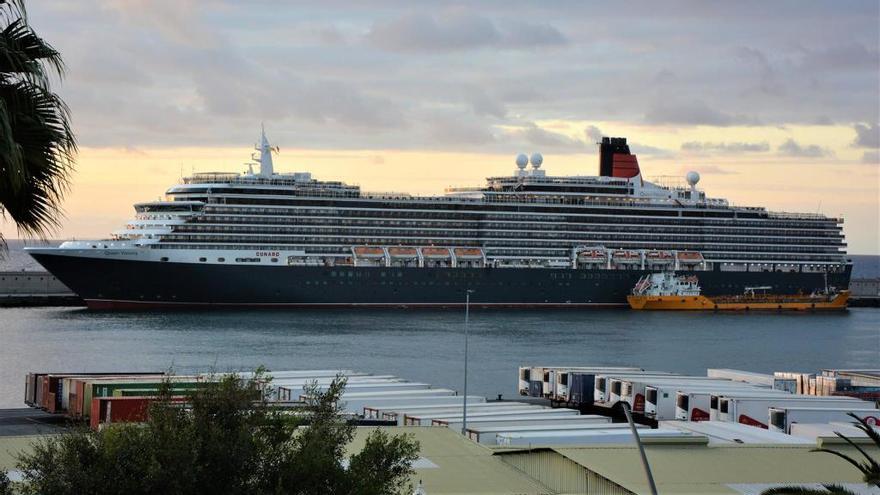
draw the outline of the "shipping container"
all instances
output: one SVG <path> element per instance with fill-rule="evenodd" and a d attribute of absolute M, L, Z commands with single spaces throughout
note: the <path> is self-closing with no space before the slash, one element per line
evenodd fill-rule
<path fill-rule="evenodd" d="M 69 402 L 70 408 L 68 412 L 74 418 L 89 417 L 91 409 L 91 399 L 96 396 L 98 397 L 112 395 L 112 389 L 123 388 L 135 389 L 139 388 L 148 389 L 155 389 L 165 380 L 175 383 L 182 382 L 194 383 L 205 379 L 199 376 L 173 376 L 169 377 L 141 376 L 121 376 L 123 377 L 100 378 L 72 378 L 71 383 L 70 398 Z"/>
<path fill-rule="evenodd" d="M 803 407 L 799 406 L 789 407 L 770 407 L 768 411 L 768 426 L 771 431 L 789 434 L 792 424 L 801 423 L 822 423 L 856 421 L 849 416 L 850 412 L 874 427 L 880 425 L 880 410 L 873 408 L 837 407 L 828 407 L 824 405 L 816 407 L 811 406 Z"/>
<path fill-rule="evenodd" d="M 97 397 L 92 399 L 90 407 L 89 422 L 91 428 L 96 430 L 104 424 L 127 422 L 143 422 L 147 420 L 150 406 L 156 397 Z M 182 397 L 172 397 L 170 401 L 184 403 L 186 399 Z"/>
<path fill-rule="evenodd" d="M 719 420 L 741 423 L 762 428 L 768 428 L 769 408 L 774 407 L 837 407 L 863 409 L 873 408 L 873 404 L 853 398 L 827 397 L 815 397 L 800 395 L 789 395 L 782 397 L 719 397 Z"/>

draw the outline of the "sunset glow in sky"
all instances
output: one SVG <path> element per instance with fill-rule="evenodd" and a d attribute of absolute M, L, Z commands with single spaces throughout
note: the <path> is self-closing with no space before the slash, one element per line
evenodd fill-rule
<path fill-rule="evenodd" d="M 106 237 L 133 215 L 132 203 L 154 199 L 190 171 L 243 171 L 264 121 L 270 140 L 282 148 L 275 160 L 275 171 L 310 171 L 317 178 L 360 184 L 364 190 L 439 194 L 449 185 L 480 185 L 486 176 L 510 174 L 516 153 L 542 151 L 548 175 L 596 174 L 599 151 L 593 143 L 602 135 L 628 137 L 646 178 L 700 171 L 705 192 L 740 205 L 842 216 L 851 254 L 879 254 L 880 194 L 880 66 L 878 1 L 828 2 L 670 2 L 556 2 L 494 1 L 451 3 L 408 1 L 326 1 L 313 3 L 158 0 L 28 1 L 30 24 L 65 56 L 69 76 L 55 88 L 70 106 L 81 149 L 58 238 Z M 10 239 L 18 235 L 8 220 L 1 230 Z"/>

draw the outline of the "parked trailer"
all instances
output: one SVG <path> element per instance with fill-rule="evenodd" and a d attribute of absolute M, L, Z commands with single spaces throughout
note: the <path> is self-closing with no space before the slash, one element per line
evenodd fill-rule
<path fill-rule="evenodd" d="M 365 384 L 356 383 L 350 384 L 345 387 L 345 392 L 350 392 L 354 393 L 361 392 L 379 392 L 408 391 L 429 390 L 432 386 L 426 383 L 410 382 L 390 382 L 388 383 L 363 383 Z M 330 384 L 317 384 L 317 390 L 323 392 L 328 390 Z M 285 389 L 289 390 L 291 397 L 304 391 L 300 388 Z M 286 387 L 279 387 L 279 393 L 283 393 L 280 390 Z"/>
<path fill-rule="evenodd" d="M 672 383 L 656 383 L 645 386 L 645 405 L 643 414 L 649 418 L 657 420 L 671 420 L 676 419 L 676 407 L 677 395 L 683 392 L 687 393 L 702 392 L 709 394 L 718 392 L 722 390 L 742 390 L 747 391 L 756 390 L 756 387 L 740 383 L 736 384 L 732 383 L 727 384 L 685 383 L 680 384 Z M 691 417 L 691 413 L 689 410 L 684 417 L 684 419 Z"/>
<path fill-rule="evenodd" d="M 288 401 L 305 391 L 306 386 L 317 385 L 319 389 L 325 388 L 333 382 L 334 378 L 326 378 L 288 379 L 271 382 L 274 389 L 274 399 L 284 401 Z M 409 383 L 404 380 L 388 375 L 388 378 L 384 377 L 357 377 L 349 380 L 346 384 L 346 389 L 357 388 L 355 385 L 377 385 L 391 383 Z"/>
<path fill-rule="evenodd" d="M 365 406 L 372 402 L 380 400 L 393 400 L 397 399 L 410 400 L 418 400 L 429 397 L 440 397 L 449 398 L 457 395 L 456 391 L 450 389 L 438 388 L 430 388 L 432 389 L 410 390 L 405 390 L 373 392 L 354 392 L 344 391 L 339 401 L 346 411 L 360 414 Z M 311 398 L 308 395 L 304 394 L 299 396 L 299 400 L 305 401 Z"/>
<path fill-rule="evenodd" d="M 792 424 L 801 423 L 822 423 L 855 421 L 849 414 L 853 414 L 865 421 L 870 425 L 876 427 L 880 424 L 880 410 L 874 408 L 826 407 L 769 407 L 768 424 L 769 430 L 782 433 L 790 433 Z"/>
<path fill-rule="evenodd" d="M 575 373 L 588 373 L 594 375 L 598 373 L 639 372 L 643 369 L 632 367 L 578 367 L 554 368 L 545 373 L 545 379 L 549 379 L 549 382 L 545 380 L 545 393 L 548 398 L 558 401 L 564 402 L 568 402 L 569 398 L 569 384 L 571 375 Z"/>
<path fill-rule="evenodd" d="M 422 412 L 417 412 L 403 415 L 403 424 L 408 425 L 430 425 L 432 419 L 439 418 L 450 418 L 463 417 L 464 414 L 462 408 L 454 411 Z M 467 415 L 468 419 L 486 416 L 501 416 L 533 413 L 543 411 L 556 411 L 554 409 L 537 406 L 524 406 L 520 407 L 515 407 L 498 409 L 487 411 L 468 411 Z"/>
<path fill-rule="evenodd" d="M 720 397 L 725 396 L 740 396 L 745 397 L 749 396 L 758 397 L 791 397 L 793 394 L 780 390 L 765 389 L 759 390 L 716 390 L 708 394 L 708 400 L 704 394 L 698 393 L 690 395 L 687 402 L 680 402 L 683 400 L 677 397 L 676 414 L 676 419 L 683 419 L 687 420 L 695 415 L 693 409 L 699 409 L 699 421 L 705 420 L 705 408 L 708 407 L 709 414 L 708 419 L 712 421 L 720 421 L 719 407 Z"/>
<path fill-rule="evenodd" d="M 792 437 L 785 434 L 752 427 L 745 424 L 716 421 L 703 421 L 699 422 L 681 421 L 662 421 L 659 426 L 663 428 L 673 428 L 678 429 L 707 437 L 710 445 L 753 444 L 811 445 L 815 446 L 815 441 L 811 441 L 801 438 Z"/>
<path fill-rule="evenodd" d="M 573 432 L 530 432 L 498 434 L 495 439 L 498 446 L 547 446 L 570 445 L 617 444 L 629 444 L 635 442 L 632 432 L 627 428 L 614 428 L 610 429 Z M 695 435 L 675 429 L 646 429 L 639 424 L 640 429 L 639 434 L 643 441 L 651 439 L 694 439 Z"/>
<path fill-rule="evenodd" d="M 404 399 L 378 399 L 363 407 L 361 411 L 365 417 L 372 417 L 380 410 L 399 408 L 409 408 L 422 406 L 439 407 L 463 406 L 463 396 L 428 396 L 428 397 Z M 486 399 L 481 396 L 468 396 L 468 405 L 486 403 Z"/>
<path fill-rule="evenodd" d="M 778 390 L 783 390 L 790 393 L 796 393 L 796 380 L 768 374 L 732 369 L 707 369 L 707 376 L 726 379 L 734 381 L 763 386 Z"/>
<path fill-rule="evenodd" d="M 644 413 L 645 409 L 646 395 L 645 397 L 647 385 L 670 384 L 677 384 L 680 386 L 685 386 L 690 384 L 724 386 L 731 383 L 729 380 L 725 380 L 706 377 L 696 377 L 684 376 L 686 377 L 638 378 L 621 379 L 621 387 L 620 400 L 629 404 L 633 412 L 640 413 Z M 616 380 L 617 379 L 613 379 L 612 386 Z"/>
<path fill-rule="evenodd" d="M 588 393 L 589 397 L 588 402 L 592 404 L 592 399 L 594 378 L 597 373 L 636 372 L 644 371 L 640 368 L 632 367 L 573 367 L 560 369 L 551 370 L 551 381 L 552 381 L 550 398 L 557 401 L 566 402 L 572 401 L 571 392 L 572 381 L 575 376 L 579 376 L 576 381 L 578 400 L 581 403 L 587 403 L 583 399 L 583 394 Z"/>
<path fill-rule="evenodd" d="M 351 370 L 340 369 L 341 370 L 267 370 L 265 374 L 275 379 L 305 377 L 311 378 L 326 377 L 334 377 L 338 375 L 347 377 L 364 376 L 372 376 L 368 373 L 358 372 Z M 253 372 L 235 372 L 236 375 L 243 378 L 252 378 L 256 374 Z"/>
<path fill-rule="evenodd" d="M 497 418 L 468 418 L 468 426 L 480 425 L 481 426 L 501 426 L 520 425 L 574 423 L 572 424 L 594 423 L 596 419 L 609 420 L 607 416 L 592 415 L 547 414 L 516 416 Z M 460 431 L 462 427 L 462 419 L 456 419 L 448 420 L 446 419 L 433 419 L 430 426 L 443 426 L 448 427 L 456 431 Z"/>
<path fill-rule="evenodd" d="M 863 431 L 850 424 L 846 423 L 833 422 L 831 423 L 793 423 L 789 425 L 789 435 L 793 437 L 799 437 L 814 444 L 820 439 L 840 439 L 835 433 L 839 433 L 856 442 L 865 441 L 870 441 L 868 435 Z"/>
<path fill-rule="evenodd" d="M 527 419 L 538 416 L 545 415 L 551 415 L 559 417 L 566 416 L 576 416 L 580 414 L 577 410 L 567 409 L 534 408 L 532 409 L 519 409 L 515 410 L 469 413 L 467 418 L 469 423 L 480 418 L 495 418 L 500 419 L 517 416 Z M 424 414 L 406 415 L 404 418 L 404 425 L 421 426 L 429 426 L 434 425 L 434 419 L 446 420 L 446 422 L 462 422 L 463 418 L 463 414 L 455 414 L 441 413 L 439 414 Z"/>
<path fill-rule="evenodd" d="M 394 407 L 374 409 L 365 408 L 365 417 L 387 420 L 397 420 L 399 423 L 405 415 L 415 414 L 419 413 L 423 414 L 444 413 L 459 413 L 463 411 L 463 404 L 460 402 L 457 404 L 442 406 L 421 406 L 405 408 Z M 469 415 L 480 411 L 507 410 L 511 409 L 510 403 L 488 402 L 468 404 L 468 409 Z M 516 409 L 529 409 L 535 407 L 525 405 Z"/>
<path fill-rule="evenodd" d="M 497 435 L 501 434 L 510 433 L 541 432 L 566 432 L 571 433 L 593 431 L 600 429 L 629 429 L 629 425 L 625 423 L 616 423 L 602 422 L 600 423 L 564 424 L 554 424 L 523 426 L 500 426 L 488 427 L 476 426 L 467 430 L 467 434 L 470 439 L 478 443 L 493 445 L 497 445 Z"/>
<path fill-rule="evenodd" d="M 632 378 L 658 378 L 676 376 L 681 376 L 676 374 L 661 372 L 652 372 L 619 373 L 611 374 L 597 374 L 595 378 L 594 395 L 594 405 L 611 408 L 620 400 L 620 395 L 622 391 L 622 385 L 621 380 Z"/>
<path fill-rule="evenodd" d="M 779 390 L 757 388 L 743 384 L 739 386 L 733 385 L 729 387 L 714 387 L 705 389 L 683 390 L 675 393 L 675 402 L 674 419 L 680 420 L 693 421 L 720 420 L 717 414 L 713 414 L 713 410 L 717 412 L 717 396 L 725 394 L 748 396 L 764 396 L 769 397 L 792 396 L 789 393 Z"/>
<path fill-rule="evenodd" d="M 741 423 L 763 428 L 768 428 L 769 408 L 774 407 L 835 407 L 864 409 L 873 408 L 873 404 L 853 398 L 806 396 L 789 395 L 785 397 L 720 397 L 719 402 L 719 419 L 723 421 L 729 421 Z"/>

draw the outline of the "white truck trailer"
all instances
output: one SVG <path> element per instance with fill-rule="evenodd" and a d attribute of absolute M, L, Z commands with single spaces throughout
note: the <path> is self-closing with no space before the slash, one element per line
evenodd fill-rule
<path fill-rule="evenodd" d="M 875 428 L 880 422 L 880 410 L 873 408 L 827 407 L 823 405 L 818 407 L 809 406 L 805 407 L 796 406 L 792 407 L 769 407 L 768 424 L 769 430 L 789 434 L 793 424 L 802 423 L 823 423 L 855 421 L 849 414 L 854 414 Z"/>
<path fill-rule="evenodd" d="M 503 418 L 509 416 L 517 416 L 525 418 L 536 417 L 543 415 L 564 416 L 575 416 L 579 415 L 579 411 L 570 409 L 542 409 L 538 408 L 531 410 L 515 410 L 469 413 L 467 418 L 469 423 L 472 419 L 487 418 Z M 459 414 L 439 413 L 441 414 L 427 414 L 405 415 L 404 420 L 404 425 L 417 426 L 430 426 L 434 424 L 433 420 L 437 419 L 460 422 L 463 418 L 463 414 Z"/>
<path fill-rule="evenodd" d="M 853 398 L 829 397 L 822 397 L 790 394 L 780 397 L 721 397 L 719 401 L 719 420 L 735 422 L 768 429 L 769 408 L 774 407 L 821 407 L 862 409 L 873 408 L 873 404 Z"/>
<path fill-rule="evenodd" d="M 477 425 L 468 428 L 466 433 L 470 439 L 483 444 L 497 445 L 496 438 L 498 434 L 511 433 L 536 432 L 567 432 L 571 433 L 601 429 L 613 429 L 624 428 L 628 429 L 629 425 L 625 423 L 611 423 L 607 421 L 590 423 L 586 422 L 579 423 L 551 423 L 540 425 L 522 425 L 488 426 Z"/>
<path fill-rule="evenodd" d="M 671 420 L 676 419 L 676 409 L 677 397 L 679 393 L 689 393 L 702 392 L 708 395 L 723 390 L 755 390 L 754 386 L 741 383 L 737 384 L 731 383 L 723 385 L 714 383 L 686 383 L 682 384 L 670 383 L 657 383 L 645 386 L 645 398 L 644 415 L 649 418 L 657 420 Z M 690 410 L 684 418 L 691 418 Z M 708 405 L 704 408 L 708 412 Z"/>

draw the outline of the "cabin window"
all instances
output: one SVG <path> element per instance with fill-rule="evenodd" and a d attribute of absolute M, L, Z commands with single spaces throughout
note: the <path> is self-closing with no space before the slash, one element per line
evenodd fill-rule
<path fill-rule="evenodd" d="M 159 259 L 161 260 L 159 261 L 165 262 L 169 261 L 169 258 L 167 257 L 163 257 Z"/>
<path fill-rule="evenodd" d="M 216 261 L 221 262 L 225 262 L 225 258 L 221 257 L 216 259 L 218 260 Z"/>
<path fill-rule="evenodd" d="M 201 262 L 206 262 L 207 260 L 208 259 L 204 257 L 200 257 L 199 260 Z"/>
<path fill-rule="evenodd" d="M 278 262 L 278 258 L 271 258 L 271 262 L 276 263 Z"/>

